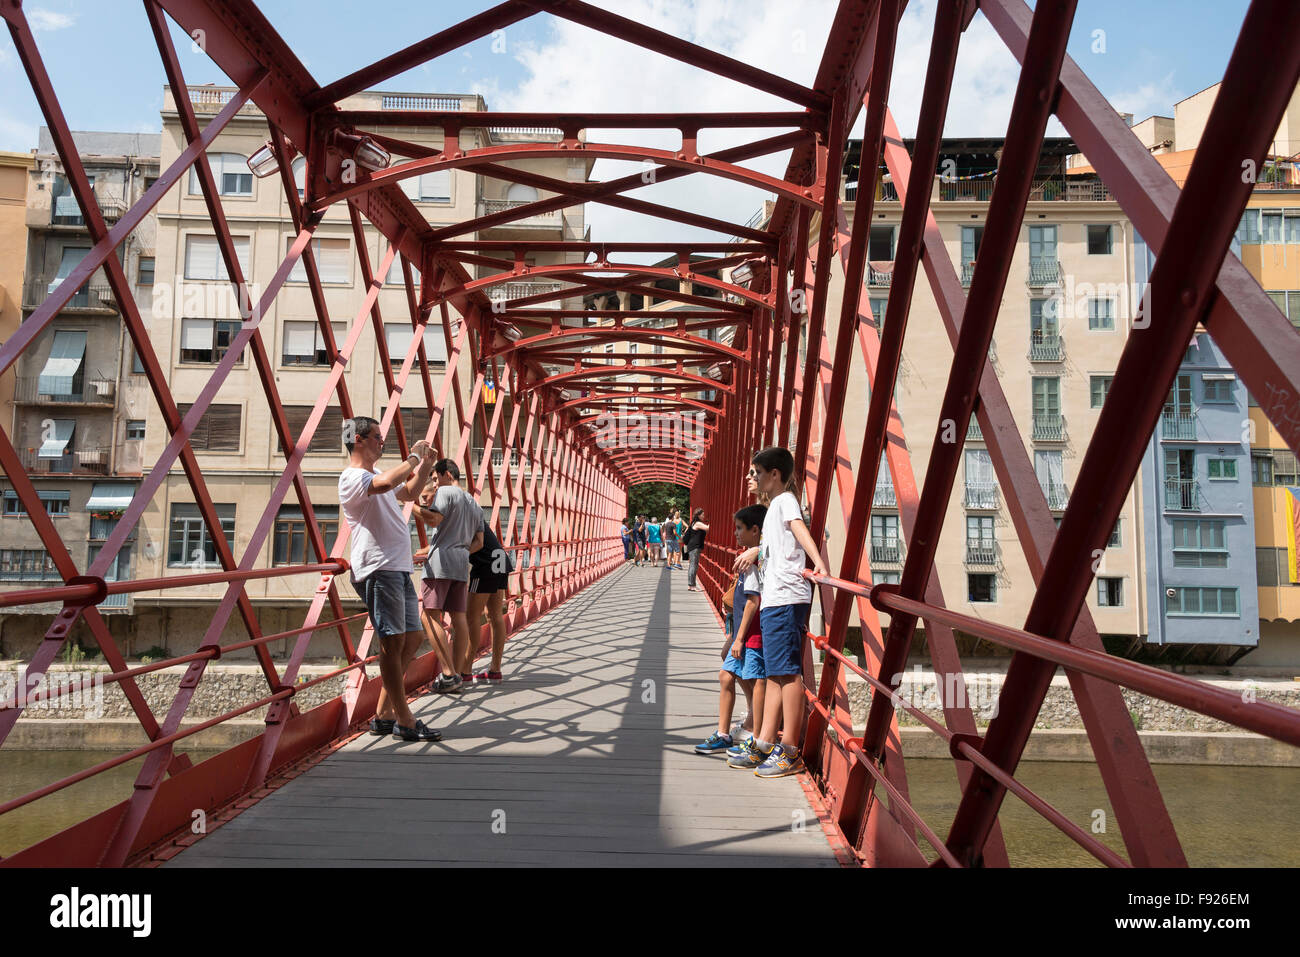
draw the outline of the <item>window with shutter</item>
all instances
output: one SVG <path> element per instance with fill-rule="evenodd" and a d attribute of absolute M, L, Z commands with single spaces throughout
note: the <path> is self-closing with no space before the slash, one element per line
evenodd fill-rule
<path fill-rule="evenodd" d="M 200 419 L 190 439 L 191 447 L 196 451 L 238 451 L 240 447 L 240 437 L 242 417 L 242 407 L 237 404 L 214 404 L 209 407 Z M 177 404 L 180 413 L 183 419 L 192 407 L 191 403 Z"/>
<path fill-rule="evenodd" d="M 308 445 L 308 454 L 341 454 L 344 450 L 342 435 L 343 419 L 340 410 L 333 408 L 326 408 Z M 304 406 L 286 406 L 284 410 L 291 436 L 295 442 L 301 434 L 312 411 L 312 407 Z M 277 452 L 283 454 L 284 450 L 277 441 Z"/>
<path fill-rule="evenodd" d="M 192 280 L 212 280 L 229 281 L 229 276 L 215 235 L 190 235 L 186 237 L 185 254 L 185 278 Z M 247 280 L 250 270 L 250 239 L 246 236 L 233 236 L 235 253 L 241 270 Z"/>

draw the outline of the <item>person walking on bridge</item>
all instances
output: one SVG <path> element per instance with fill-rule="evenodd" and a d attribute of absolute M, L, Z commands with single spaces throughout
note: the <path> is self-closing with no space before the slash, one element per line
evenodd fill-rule
<path fill-rule="evenodd" d="M 688 565 L 687 586 L 689 591 L 697 591 L 697 576 L 701 553 L 710 527 L 704 520 L 704 509 L 696 508 L 691 519 L 684 543 L 688 557 Z"/>
<path fill-rule="evenodd" d="M 349 421 L 344 440 L 351 459 L 338 480 L 339 503 L 352 534 L 350 559 L 353 584 L 363 600 L 379 642 L 380 673 L 382 686 L 370 730 L 375 735 L 389 734 L 407 741 L 439 741 L 442 734 L 415 719 L 406 701 L 404 674 L 423 638 L 417 598 L 411 578 L 414 569 L 408 526 L 401 503 L 414 502 L 433 465 L 432 452 L 427 441 L 416 442 L 406 460 L 381 473 L 375 467 L 383 452 L 384 439 L 376 419 L 359 415 Z"/>

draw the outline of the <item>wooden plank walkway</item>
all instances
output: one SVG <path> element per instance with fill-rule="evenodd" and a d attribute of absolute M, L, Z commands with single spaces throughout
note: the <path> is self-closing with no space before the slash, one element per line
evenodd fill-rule
<path fill-rule="evenodd" d="M 174 858 L 167 866 L 457 865 L 722 866 L 838 866 L 797 777 L 766 781 L 725 766 L 722 755 L 698 756 L 691 749 L 716 726 L 717 672 L 722 635 L 703 595 L 686 591 L 684 571 L 626 567 L 607 576 L 520 633 L 507 644 L 504 684 L 488 689 L 468 689 L 458 696 L 429 695 L 412 706 L 420 718 L 445 732 L 443 743 L 417 744 L 363 735 Z"/>

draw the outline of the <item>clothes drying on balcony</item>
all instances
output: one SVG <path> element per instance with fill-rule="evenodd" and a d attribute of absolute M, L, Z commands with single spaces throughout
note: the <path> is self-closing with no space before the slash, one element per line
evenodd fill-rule
<path fill-rule="evenodd" d="M 74 393 L 75 380 L 84 360 L 87 334 L 83 331 L 59 330 L 55 334 L 50 353 L 38 379 L 38 391 L 40 395 L 69 396 Z"/>
<path fill-rule="evenodd" d="M 75 427 L 75 420 L 55 419 L 49 432 L 43 435 L 43 441 L 37 457 L 44 459 L 62 458 L 66 454 L 72 438 Z"/>

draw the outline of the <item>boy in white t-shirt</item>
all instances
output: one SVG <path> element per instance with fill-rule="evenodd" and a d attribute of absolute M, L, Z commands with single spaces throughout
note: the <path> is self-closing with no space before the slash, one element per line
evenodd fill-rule
<path fill-rule="evenodd" d="M 754 767 L 756 776 L 770 779 L 798 773 L 804 769 L 800 749 L 805 711 L 802 677 L 802 652 L 812 595 L 811 583 L 803 577 L 806 560 L 810 557 L 817 575 L 828 574 L 804 520 L 799 501 L 787 488 L 794 470 L 793 456 L 785 448 L 769 447 L 754 455 L 750 472 L 759 492 L 771 496 L 759 546 L 742 552 L 735 562 L 736 571 L 743 571 L 757 561 L 761 570 L 762 586 L 760 618 L 766 679 L 763 721 L 748 752 L 729 761 L 732 767 Z M 781 728 L 781 743 L 775 743 Z"/>

